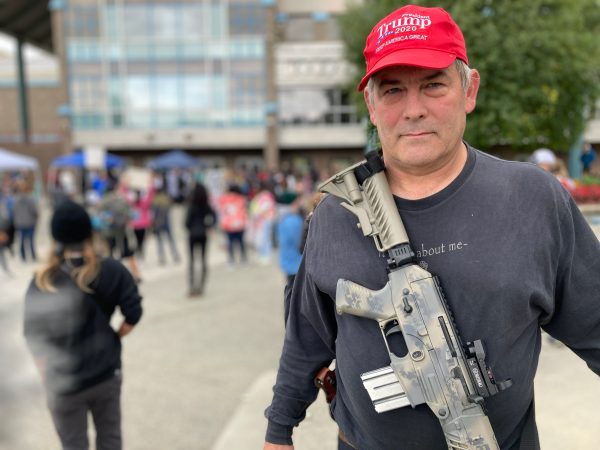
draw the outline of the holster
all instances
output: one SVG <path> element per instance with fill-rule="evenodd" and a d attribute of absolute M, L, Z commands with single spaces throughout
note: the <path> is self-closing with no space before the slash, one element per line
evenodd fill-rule
<path fill-rule="evenodd" d="M 327 403 L 331 403 L 335 397 L 336 393 L 336 376 L 335 371 L 330 370 L 329 367 L 322 367 L 319 371 L 315 377 L 314 382 L 315 386 L 321 389 L 325 392 L 326 398 Z"/>

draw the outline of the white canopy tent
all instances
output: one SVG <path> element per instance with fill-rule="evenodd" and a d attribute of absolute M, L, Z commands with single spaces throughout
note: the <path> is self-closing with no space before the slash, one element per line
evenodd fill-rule
<path fill-rule="evenodd" d="M 35 171 L 39 170 L 39 165 L 36 159 L 31 157 L 26 156 L 6 150 L 7 149 L 0 148 L 0 171 L 7 171 L 30 170 Z"/>
<path fill-rule="evenodd" d="M 41 190 L 42 188 L 42 176 L 38 161 L 34 158 L 10 151 L 0 147 L 0 173 L 5 172 L 12 172 L 25 170 L 29 170 L 34 173 L 35 181 L 34 191 L 37 198 L 40 198 L 42 194 Z"/>

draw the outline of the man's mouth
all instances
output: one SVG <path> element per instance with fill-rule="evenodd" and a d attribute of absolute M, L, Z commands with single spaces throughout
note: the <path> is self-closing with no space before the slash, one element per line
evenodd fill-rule
<path fill-rule="evenodd" d="M 423 137 L 432 134 L 432 132 L 426 131 L 415 131 L 417 132 L 412 132 L 402 133 L 401 136 L 404 137 L 410 137 L 408 138 L 417 137 Z"/>

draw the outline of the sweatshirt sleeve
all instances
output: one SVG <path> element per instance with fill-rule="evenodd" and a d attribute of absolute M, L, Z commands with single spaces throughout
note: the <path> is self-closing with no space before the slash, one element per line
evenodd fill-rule
<path fill-rule="evenodd" d="M 103 259 L 99 281 L 96 287 L 98 293 L 102 298 L 110 300 L 114 306 L 118 306 L 127 324 L 134 325 L 138 323 L 142 315 L 142 307 L 141 302 L 142 298 L 138 290 L 138 288 L 131 274 L 120 262 L 110 258 Z"/>
<path fill-rule="evenodd" d="M 323 367 L 329 365 L 335 356 L 335 340 L 337 333 L 337 326 L 335 318 L 334 302 L 330 297 L 319 290 L 312 278 L 309 268 L 314 267 L 311 261 L 313 254 L 310 244 L 308 245 L 293 286 L 290 301 L 290 311 L 286 326 L 285 337 L 272 403 L 265 411 L 265 415 L 269 421 L 265 441 L 277 444 L 291 444 L 292 429 L 304 419 L 306 410 L 317 397 L 318 391 L 313 382 L 316 373 Z"/>
<path fill-rule="evenodd" d="M 25 296 L 24 310 L 23 333 L 29 348 L 34 357 L 41 357 L 44 353 L 45 346 L 44 344 L 48 339 L 48 335 L 47 328 L 48 322 L 45 318 L 44 303 L 38 302 L 39 291 L 35 285 L 34 281 L 31 281 Z M 50 302 L 46 301 L 46 304 Z"/>
<path fill-rule="evenodd" d="M 561 210 L 563 211 L 559 224 L 560 230 L 557 237 L 559 248 L 559 258 L 556 277 L 554 312 L 546 323 L 542 325 L 545 331 L 565 344 L 587 363 L 591 370 L 600 376 L 600 242 L 591 229 L 577 206 L 569 196 Z"/>

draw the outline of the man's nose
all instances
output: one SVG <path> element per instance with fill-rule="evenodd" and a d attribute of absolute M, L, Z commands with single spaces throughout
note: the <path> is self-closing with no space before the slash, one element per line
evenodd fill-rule
<path fill-rule="evenodd" d="M 426 116 L 427 112 L 421 93 L 417 90 L 408 90 L 405 98 L 403 115 L 405 120 L 413 120 L 420 119 Z"/>

